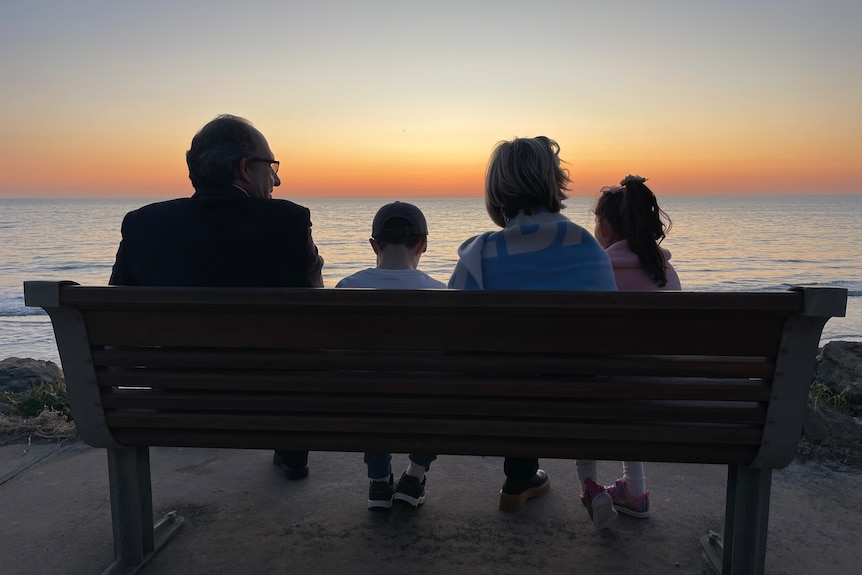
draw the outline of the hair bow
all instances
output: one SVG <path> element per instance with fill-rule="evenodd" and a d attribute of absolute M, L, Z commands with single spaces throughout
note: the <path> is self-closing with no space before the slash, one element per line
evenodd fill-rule
<path fill-rule="evenodd" d="M 625 187 L 627 184 L 635 182 L 639 183 L 643 183 L 647 181 L 647 179 L 637 175 L 632 175 L 630 174 L 624 178 L 620 183 L 621 186 Z"/>

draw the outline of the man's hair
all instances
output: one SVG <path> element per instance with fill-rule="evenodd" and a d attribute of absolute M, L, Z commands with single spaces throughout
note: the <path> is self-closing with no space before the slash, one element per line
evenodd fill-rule
<path fill-rule="evenodd" d="M 403 218 L 391 218 L 384 223 L 383 229 L 383 233 L 374 237 L 381 249 L 388 244 L 401 245 L 405 245 L 409 248 L 412 248 L 428 237 L 423 234 L 416 234 L 404 235 L 402 232 L 405 227 L 411 226 L 410 222 Z M 385 234 L 388 228 L 398 233 L 390 235 Z"/>
<path fill-rule="evenodd" d="M 186 155 L 187 164 L 189 169 L 189 177 L 194 188 L 221 186 L 232 184 L 241 159 L 252 157 L 255 151 L 257 131 L 247 119 L 225 114 L 218 116 L 203 127 L 192 139 L 191 146 Z"/>
<path fill-rule="evenodd" d="M 570 181 L 568 172 L 562 168 L 559 156 L 559 146 L 555 141 L 543 136 L 532 138 L 519 138 L 498 143 L 490 159 L 486 174 L 485 195 L 486 208 L 491 219 L 501 227 L 505 227 L 507 221 L 522 211 L 529 215 L 534 213 L 537 208 L 544 208 L 553 213 L 557 213 L 564 207 L 562 203 L 567 197 L 566 192 Z"/>

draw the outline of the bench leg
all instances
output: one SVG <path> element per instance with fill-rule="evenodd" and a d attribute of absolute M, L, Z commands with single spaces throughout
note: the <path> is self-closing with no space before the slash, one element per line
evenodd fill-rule
<path fill-rule="evenodd" d="M 700 540 L 711 559 L 715 564 L 716 552 L 721 551 L 720 575 L 763 575 L 765 567 L 771 481 L 771 470 L 753 469 L 748 467 L 731 465 L 728 469 L 724 540 L 722 542 L 714 532 Z"/>
<path fill-rule="evenodd" d="M 104 571 L 103 575 L 131 574 L 136 572 L 150 559 L 157 548 L 161 547 L 184 520 L 174 512 L 170 513 L 154 526 L 153 517 L 149 453 L 148 446 L 141 447 L 108 449 L 108 463 L 115 561 Z"/>

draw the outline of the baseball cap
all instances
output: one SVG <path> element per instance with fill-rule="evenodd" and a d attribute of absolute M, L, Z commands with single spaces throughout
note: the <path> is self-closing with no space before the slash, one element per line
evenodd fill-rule
<path fill-rule="evenodd" d="M 380 208 L 374 218 L 372 225 L 372 237 L 406 237 L 412 235 L 428 235 L 426 219 L 420 209 L 414 205 L 406 202 L 395 201 Z M 387 228 L 386 223 L 395 218 L 404 219 L 409 225 L 399 228 Z"/>

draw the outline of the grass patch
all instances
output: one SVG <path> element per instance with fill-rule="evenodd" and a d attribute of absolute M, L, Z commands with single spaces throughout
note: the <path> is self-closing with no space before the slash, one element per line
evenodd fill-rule
<path fill-rule="evenodd" d="M 23 417 L 36 417 L 46 410 L 60 413 L 70 420 L 72 416 L 66 388 L 64 381 L 60 379 L 52 382 L 46 382 L 30 388 L 26 393 L 16 394 L 6 391 L 1 398 L 11 404 Z"/>
<path fill-rule="evenodd" d="M 841 392 L 837 392 L 821 381 L 815 381 L 811 386 L 810 390 L 812 395 L 816 401 L 840 412 L 849 415 L 850 409 L 848 398 L 849 388 L 844 388 Z"/>
<path fill-rule="evenodd" d="M 7 391 L 0 394 L 0 399 L 12 406 L 14 410 L 8 413 L 0 413 L 0 434 L 4 441 L 13 440 L 23 437 L 51 439 L 65 439 L 77 437 L 76 427 L 73 421 L 65 383 L 61 377 L 56 380 L 37 385 L 24 392 L 17 394 Z"/>
<path fill-rule="evenodd" d="M 76 436 L 76 428 L 74 423 L 65 415 L 57 411 L 47 409 L 41 411 L 36 417 L 25 417 L 14 415 L 0 415 L 0 435 L 15 436 L 35 436 L 47 439 L 61 439 L 72 438 Z"/>

